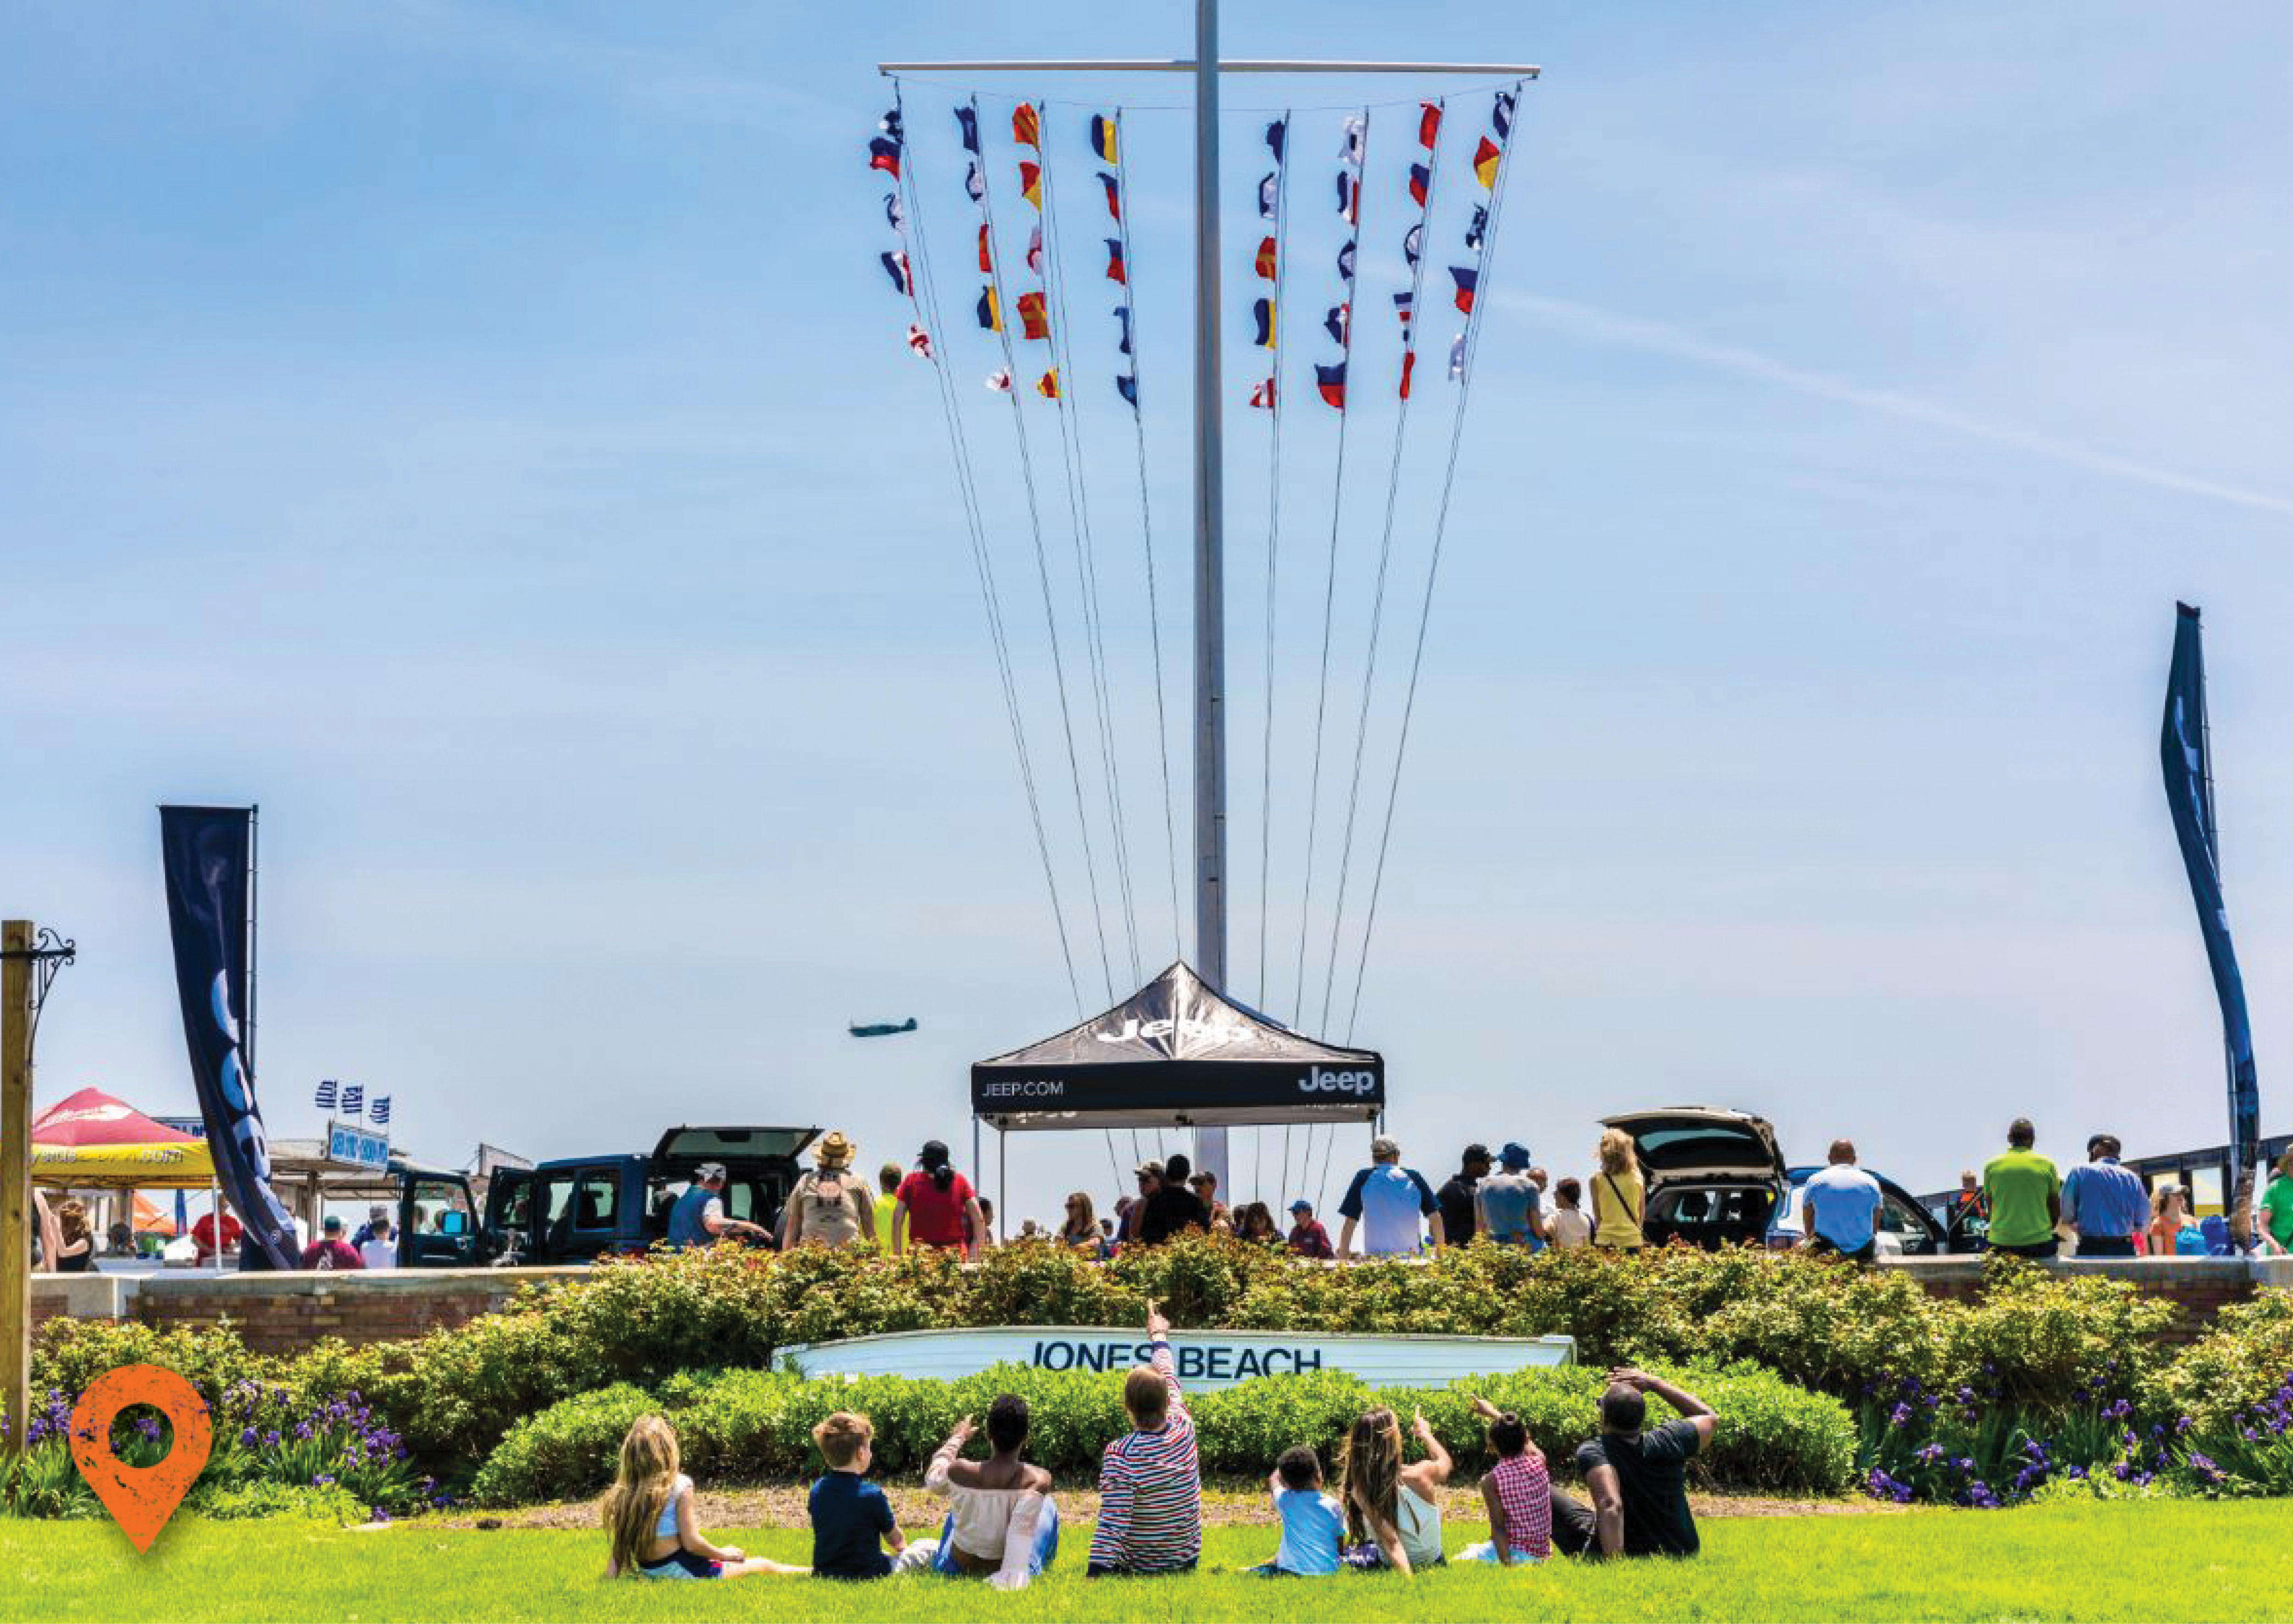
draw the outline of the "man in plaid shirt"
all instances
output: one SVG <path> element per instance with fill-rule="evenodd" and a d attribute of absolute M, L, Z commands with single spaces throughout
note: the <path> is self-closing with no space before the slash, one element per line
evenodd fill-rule
<path fill-rule="evenodd" d="M 1184 1402 L 1168 1337 L 1168 1321 L 1148 1301 L 1146 1327 L 1152 1345 L 1152 1365 L 1134 1367 L 1125 1384 L 1124 1404 L 1136 1429 L 1107 1446 L 1100 1479 L 1101 1508 L 1089 1555 L 1087 1575 L 1166 1573 L 1193 1570 L 1199 1559 L 1202 1529 L 1198 1452 L 1192 1420 Z"/>

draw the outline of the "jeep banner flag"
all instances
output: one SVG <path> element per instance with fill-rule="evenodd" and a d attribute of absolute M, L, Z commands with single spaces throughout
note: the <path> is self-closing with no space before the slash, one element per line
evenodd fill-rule
<path fill-rule="evenodd" d="M 1000 1128 L 1011 1130 L 1089 1127 L 1270 1124 L 1373 1119 L 1385 1105 L 1383 1059 L 1373 1051 L 1340 1047 L 1303 1037 L 1219 996 L 1184 964 L 1175 964 L 1122 1004 L 1066 1031 L 972 1067 L 973 1112 Z"/>
<path fill-rule="evenodd" d="M 2231 1148 L 2234 1175 L 2240 1178 L 2253 1168 L 2259 1140 L 2257 1079 L 2245 994 L 2230 932 L 2219 869 L 2208 739 L 2200 610 L 2179 603 L 2160 741 L 2160 755 L 2167 797 L 2196 909 L 2222 1016 L 2228 1082 Z"/>
<path fill-rule="evenodd" d="M 242 1221 L 241 1268 L 292 1270 L 299 1266 L 294 1228 L 271 1187 L 270 1157 L 251 1073 L 241 1055 L 241 1023 L 246 1007 L 252 826 L 249 808 L 161 807 L 164 874 L 180 1001 L 203 1124 L 224 1192 Z"/>

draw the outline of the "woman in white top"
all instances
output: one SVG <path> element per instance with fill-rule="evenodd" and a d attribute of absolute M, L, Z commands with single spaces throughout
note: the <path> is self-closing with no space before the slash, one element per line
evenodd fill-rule
<path fill-rule="evenodd" d="M 976 1428 L 967 1417 L 934 1455 L 924 1483 L 928 1492 L 952 1500 L 952 1509 L 943 1529 L 934 1570 L 951 1576 L 986 1575 L 997 1589 L 1022 1589 L 1056 1559 L 1057 1519 L 1049 1472 L 1020 1458 L 1030 1430 L 1030 1415 L 1025 1400 L 1008 1394 L 996 1399 L 987 1412 L 986 1429 L 993 1453 L 984 1463 L 960 1458 Z"/>
<path fill-rule="evenodd" d="M 1402 1434 L 1394 1411 L 1382 1406 L 1365 1412 L 1353 1426 L 1345 1447 L 1341 1482 L 1349 1540 L 1354 1542 L 1343 1560 L 1357 1568 L 1390 1567 L 1406 1574 L 1442 1563 L 1439 1496 L 1453 1471 L 1453 1460 L 1421 1413 L 1414 1417 L 1412 1431 L 1427 1450 L 1427 1459 L 1404 1464 Z"/>

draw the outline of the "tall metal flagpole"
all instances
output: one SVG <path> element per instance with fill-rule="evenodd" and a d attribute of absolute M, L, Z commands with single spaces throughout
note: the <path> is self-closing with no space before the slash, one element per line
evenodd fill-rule
<path fill-rule="evenodd" d="M 1194 468 L 1194 764 L 1195 936 L 1194 966 L 1208 984 L 1221 990 L 1227 975 L 1226 850 L 1226 746 L 1224 715 L 1224 605 L 1222 542 L 1222 394 L 1219 347 L 1219 107 L 1220 73 L 1472 75 L 1535 80 L 1541 69 L 1530 64 L 1219 59 L 1217 0 L 1195 0 L 1195 50 L 1193 59 L 1053 59 L 879 62 L 879 73 L 1187 72 L 1195 78 L 1195 284 Z M 1228 1192 L 1227 1132 L 1223 1127 L 1195 1130 L 1196 1169 L 1212 1171 Z"/>
<path fill-rule="evenodd" d="M 1226 736 L 1224 713 L 1224 607 L 1222 537 L 1222 410 L 1219 345 L 1219 70 L 1216 0 L 1196 0 L 1195 84 L 1195 266 L 1194 516 L 1195 520 L 1195 969 L 1212 988 L 1222 990 L 1227 978 L 1226 858 Z M 1197 1127 L 1194 1133 L 1196 1169 L 1214 1174 L 1228 1192 L 1228 1131 L 1222 1127 Z"/>

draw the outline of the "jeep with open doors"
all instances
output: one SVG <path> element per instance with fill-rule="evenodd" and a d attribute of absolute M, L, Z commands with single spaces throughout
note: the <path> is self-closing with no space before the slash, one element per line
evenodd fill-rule
<path fill-rule="evenodd" d="M 484 1230 L 501 1264 L 583 1263 L 608 1254 L 639 1254 L 666 1236 L 668 1213 L 701 1163 L 718 1162 L 728 1171 L 723 1200 L 725 1215 L 774 1230 L 800 1172 L 797 1158 L 818 1134 L 817 1127 L 684 1126 L 667 1130 L 650 1154 L 605 1154 L 552 1159 L 531 1169 L 501 1169 L 489 1188 Z"/>

